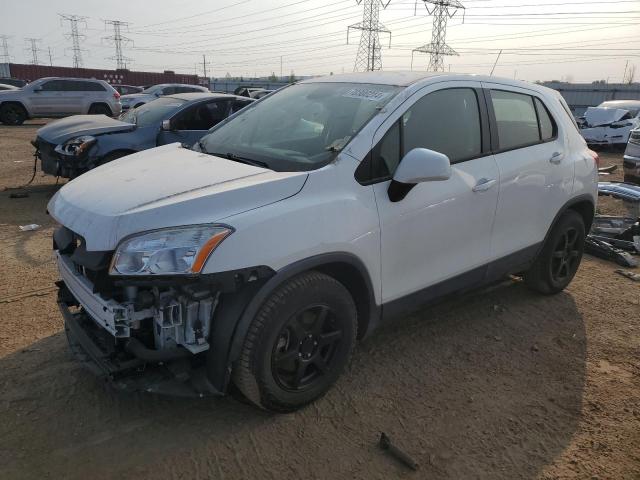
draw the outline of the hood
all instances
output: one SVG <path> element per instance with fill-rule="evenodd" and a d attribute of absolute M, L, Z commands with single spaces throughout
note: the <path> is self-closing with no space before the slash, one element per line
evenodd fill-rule
<path fill-rule="evenodd" d="M 50 143 L 56 144 L 60 144 L 74 137 L 82 135 L 98 135 L 108 133 L 123 132 L 135 130 L 136 125 L 111 118 L 104 115 L 76 115 L 51 122 L 37 131 L 37 136 Z"/>
<path fill-rule="evenodd" d="M 185 149 L 176 143 L 127 156 L 87 172 L 62 187 L 49 202 L 48 210 L 55 220 L 84 237 L 88 251 L 112 251 L 122 238 L 131 234 L 159 228 L 206 223 L 219 222 L 233 215 L 279 201 L 297 194 L 302 188 L 308 176 L 307 172 L 276 172 Z"/>
<path fill-rule="evenodd" d="M 628 110 L 622 109 L 596 107 L 590 107 L 586 110 L 585 115 L 586 125 L 589 127 L 605 126 L 620 120 L 628 113 Z"/>

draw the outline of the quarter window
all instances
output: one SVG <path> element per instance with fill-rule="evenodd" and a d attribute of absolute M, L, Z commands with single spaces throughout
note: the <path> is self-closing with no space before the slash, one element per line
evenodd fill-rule
<path fill-rule="evenodd" d="M 541 101 L 537 98 L 534 99 L 536 110 L 538 115 L 540 127 L 540 135 L 542 141 L 546 141 L 551 139 L 555 137 L 557 133 L 556 130 L 556 126 L 551 117 L 547 109 Z"/>

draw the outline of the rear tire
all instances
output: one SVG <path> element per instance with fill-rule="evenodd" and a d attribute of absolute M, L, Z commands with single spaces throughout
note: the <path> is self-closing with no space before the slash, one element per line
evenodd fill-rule
<path fill-rule="evenodd" d="M 27 113 L 23 106 L 17 103 L 5 103 L 0 106 L 0 122 L 6 125 L 15 126 L 22 125 L 28 117 Z"/>
<path fill-rule="evenodd" d="M 113 114 L 111 110 L 107 105 L 101 104 L 93 104 L 89 109 L 88 113 L 92 115 L 105 115 L 109 117 L 111 117 Z"/>
<path fill-rule="evenodd" d="M 524 275 L 525 283 L 532 289 L 540 293 L 548 295 L 558 293 L 568 286 L 578 269 L 584 251 L 585 229 L 583 218 L 576 212 L 568 209 L 558 220 L 533 265 Z"/>
<path fill-rule="evenodd" d="M 323 396 L 338 378 L 347 364 L 356 341 L 357 325 L 357 314 L 354 301 L 345 287 L 331 276 L 312 271 L 297 276 L 278 288 L 264 303 L 253 320 L 246 335 L 240 357 L 233 368 L 233 381 L 243 395 L 254 404 L 268 410 L 279 412 L 292 412 Z"/>

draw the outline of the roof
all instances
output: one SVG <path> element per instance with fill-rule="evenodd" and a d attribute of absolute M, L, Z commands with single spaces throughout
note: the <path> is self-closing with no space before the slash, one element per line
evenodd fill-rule
<path fill-rule="evenodd" d="M 408 86 L 426 78 L 447 75 L 443 73 L 407 71 L 375 71 L 373 72 L 367 72 L 343 74 L 320 77 L 305 80 L 299 83 L 322 83 L 326 82 L 345 83 L 358 83 L 377 84 L 399 86 Z"/>
<path fill-rule="evenodd" d="M 547 88 L 533 83 L 506 78 L 483 75 L 439 72 L 395 71 L 375 71 L 371 72 L 367 72 L 333 75 L 309 79 L 299 83 L 356 83 L 384 85 L 407 87 L 417 83 L 428 84 L 443 81 L 462 81 L 469 80 L 492 83 L 530 89 L 536 91 L 551 91 Z"/>
<path fill-rule="evenodd" d="M 190 87 L 207 88 L 201 85 L 190 84 L 180 83 L 162 83 L 160 84 L 154 84 L 148 87 L 149 88 L 159 87 L 172 86 L 183 86 Z"/>
<path fill-rule="evenodd" d="M 183 93 L 167 95 L 161 98 L 173 98 L 182 100 L 187 101 L 193 101 L 202 99 L 217 98 L 237 98 L 237 96 L 228 94 L 217 93 L 203 92 L 192 92 L 190 93 Z M 246 96 L 242 98 L 247 98 Z"/>

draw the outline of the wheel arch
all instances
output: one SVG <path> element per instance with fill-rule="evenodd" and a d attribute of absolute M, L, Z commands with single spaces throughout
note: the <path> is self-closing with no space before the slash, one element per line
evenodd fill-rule
<path fill-rule="evenodd" d="M 578 213 L 583 219 L 585 227 L 585 233 L 589 233 L 595 214 L 595 203 L 592 196 L 588 194 L 584 194 L 573 198 L 563 205 L 563 207 L 558 211 L 551 224 L 540 247 L 542 249 L 561 216 L 568 210 L 572 210 Z"/>
<path fill-rule="evenodd" d="M 109 105 L 105 102 L 93 102 L 89 105 L 88 112 L 91 112 L 95 107 L 99 106 L 106 107 L 111 113 L 111 115 L 113 115 L 113 111 Z"/>
<path fill-rule="evenodd" d="M 29 117 L 30 119 L 30 115 L 29 111 L 23 103 L 19 100 L 6 100 L 4 101 L 0 100 L 0 108 L 4 105 L 10 104 L 14 104 L 18 106 L 23 109 L 28 119 Z"/>
<path fill-rule="evenodd" d="M 354 299 L 358 315 L 358 339 L 364 338 L 378 322 L 381 310 L 376 304 L 372 281 L 363 262 L 354 254 L 343 252 L 322 254 L 298 261 L 281 269 L 262 285 L 256 288 L 246 288 L 242 291 L 229 295 L 222 299 L 220 312 L 211 335 L 212 346 L 209 350 L 207 361 L 207 377 L 217 390 L 225 391 L 230 378 L 232 364 L 239 357 L 245 337 L 253 319 L 268 296 L 285 282 L 298 275 L 313 270 L 321 272 L 334 278 L 345 286 Z"/>

